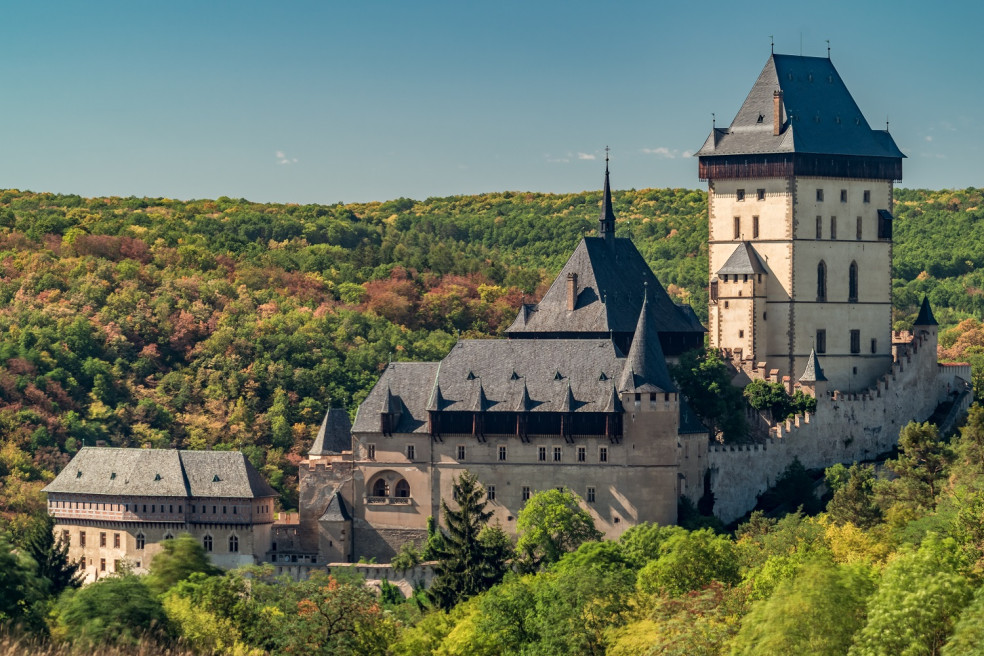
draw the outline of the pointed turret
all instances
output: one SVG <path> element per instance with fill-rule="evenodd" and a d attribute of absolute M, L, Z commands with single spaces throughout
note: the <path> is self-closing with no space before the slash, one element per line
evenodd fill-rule
<path fill-rule="evenodd" d="M 569 413 L 574 411 L 576 402 L 573 396 L 572 389 L 569 381 L 568 381 L 565 392 L 560 404 L 559 412 Z"/>
<path fill-rule="evenodd" d="M 474 401 L 471 408 L 471 412 L 485 412 L 491 405 L 487 398 L 481 381 L 479 381 L 478 388 Z"/>
<path fill-rule="evenodd" d="M 937 326 L 938 323 L 934 316 L 927 296 L 924 295 L 922 301 L 919 313 L 913 325 L 916 326 Z"/>
<path fill-rule="evenodd" d="M 605 413 L 622 413 L 624 409 L 616 388 L 613 383 L 603 402 L 601 411 Z"/>
<path fill-rule="evenodd" d="M 810 383 L 823 382 L 827 381 L 818 359 L 815 349 L 811 349 L 811 352 L 805 370 L 799 381 L 802 383 Z"/>
<path fill-rule="evenodd" d="M 675 388 L 669 375 L 657 333 L 653 325 L 646 293 L 644 297 L 636 328 L 619 384 L 619 391 L 642 392 L 674 392 Z"/>
<path fill-rule="evenodd" d="M 391 415 L 399 413 L 401 408 L 399 399 L 392 393 L 391 388 L 387 387 L 386 393 L 384 397 L 381 413 Z"/>
<path fill-rule="evenodd" d="M 426 411 L 433 412 L 440 412 L 445 406 L 445 401 L 439 384 L 435 382 Z"/>
<path fill-rule="evenodd" d="M 341 408 L 330 408 L 326 413 L 315 440 L 309 452 L 308 456 L 319 456 L 340 453 L 351 446 L 351 423 L 347 412 Z"/>
<path fill-rule="evenodd" d="M 529 394 L 525 380 L 524 379 L 522 392 L 516 403 L 514 411 L 521 413 L 529 412 L 533 406 L 533 402 Z"/>
<path fill-rule="evenodd" d="M 615 234 L 615 216 L 612 202 L 609 175 L 608 158 L 606 151 L 606 166 L 602 205 L 599 220 L 599 236 L 607 239 L 614 238 Z"/>

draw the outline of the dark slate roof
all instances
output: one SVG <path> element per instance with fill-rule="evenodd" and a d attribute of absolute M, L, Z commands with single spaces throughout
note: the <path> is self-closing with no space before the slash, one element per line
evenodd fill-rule
<path fill-rule="evenodd" d="M 811 349 L 811 353 L 803 375 L 799 379 L 800 382 L 818 382 L 827 381 L 818 359 L 815 349 Z"/>
<path fill-rule="evenodd" d="M 66 467 L 43 491 L 51 493 L 180 497 L 209 497 L 250 498 L 273 497 L 279 495 L 263 479 L 242 453 L 231 451 L 189 451 L 125 448 L 85 447 L 79 451 Z"/>
<path fill-rule="evenodd" d="M 887 131 L 871 129 L 829 58 L 773 54 L 769 59 L 728 130 L 714 130 L 696 155 L 703 156 L 779 153 L 800 153 L 905 158 Z M 784 124 L 778 137 L 773 134 L 774 93 L 777 89 L 782 91 L 783 116 Z"/>
<path fill-rule="evenodd" d="M 632 343 L 619 382 L 619 391 L 641 392 L 671 392 L 676 390 L 669 374 L 656 330 L 653 326 L 648 309 L 648 300 L 644 297 L 637 322 Z"/>
<path fill-rule="evenodd" d="M 717 272 L 718 275 L 725 275 L 766 273 L 766 270 L 753 246 L 748 241 L 743 241 L 737 246 L 735 250 L 725 263 Z"/>
<path fill-rule="evenodd" d="M 608 165 L 608 161 L 606 156 L 605 182 L 604 180 L 603 196 L 599 221 L 599 236 L 603 237 L 607 236 L 614 237 L 616 216 L 615 217 L 611 195 Z"/>
<path fill-rule="evenodd" d="M 691 305 L 683 303 L 676 305 L 682 314 L 689 322 L 693 331 L 698 332 L 708 332 L 706 328 L 701 324 L 700 320 Z"/>
<path fill-rule="evenodd" d="M 346 411 L 340 408 L 330 408 L 326 413 L 318 433 L 308 455 L 326 455 L 337 454 L 351 447 L 351 422 Z"/>
<path fill-rule="evenodd" d="M 351 516 L 341 495 L 336 491 L 329 500 L 328 506 L 324 512 L 319 518 L 319 521 L 351 521 Z"/>
<path fill-rule="evenodd" d="M 919 313 L 913 325 L 916 326 L 936 326 L 938 323 L 934 316 L 928 300 L 928 296 L 924 295 L 922 301 Z"/>
<path fill-rule="evenodd" d="M 632 332 L 639 316 L 644 285 L 648 285 L 653 324 L 658 332 L 695 332 L 687 313 L 674 304 L 632 241 L 625 238 L 585 237 L 580 243 L 539 303 L 533 308 L 521 308 L 519 315 L 506 333 L 511 336 L 538 333 L 591 333 L 596 335 Z M 566 281 L 569 273 L 577 274 L 579 292 L 574 311 L 568 311 Z"/>
<path fill-rule="evenodd" d="M 709 433 L 708 429 L 700 420 L 687 401 L 681 396 L 680 404 L 679 423 L 678 434 L 690 434 Z"/>
<path fill-rule="evenodd" d="M 385 369 L 379 380 L 359 407 L 352 429 L 352 433 L 380 432 L 380 412 L 383 408 L 387 393 L 392 393 L 401 404 L 399 419 L 393 428 L 392 433 L 427 432 L 427 407 L 431 399 L 436 377 L 440 364 L 436 362 L 392 362 Z"/>

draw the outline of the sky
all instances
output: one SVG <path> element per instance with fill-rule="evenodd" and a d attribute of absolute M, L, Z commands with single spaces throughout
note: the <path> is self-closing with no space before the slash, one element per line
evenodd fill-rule
<path fill-rule="evenodd" d="M 40 0 L 5 4 L 0 33 L 0 187 L 96 196 L 142 196 L 187 199 L 225 196 L 261 202 L 337 203 L 511 191 L 574 192 L 602 187 L 605 145 L 610 146 L 613 188 L 702 187 L 692 155 L 708 136 L 714 112 L 719 126 L 729 124 L 769 56 L 771 38 L 777 53 L 825 56 L 828 39 L 833 62 L 872 127 L 889 129 L 905 154 L 903 186 L 938 189 L 983 186 L 984 92 L 979 27 L 984 21 L 984 2 L 847 1 L 759 3 L 703 2 L 459 1 L 282 0 L 278 1 L 65 2 Z"/>

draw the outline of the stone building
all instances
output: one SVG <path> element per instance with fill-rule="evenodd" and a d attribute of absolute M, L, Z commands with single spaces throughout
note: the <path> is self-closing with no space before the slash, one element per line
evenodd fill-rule
<path fill-rule="evenodd" d="M 710 285 L 709 329 L 711 346 L 729 351 L 735 363 L 791 385 L 803 374 L 812 348 L 820 355 L 832 390 L 857 391 L 870 387 L 892 364 L 891 278 L 893 185 L 902 179 L 902 155 L 888 131 L 871 129 L 829 58 L 771 55 L 729 128 L 714 128 L 698 153 L 700 178 L 708 181 Z"/>
<path fill-rule="evenodd" d="M 274 507 L 278 494 L 266 483 L 241 452 L 235 452 L 86 447 L 81 449 L 59 475 L 46 487 L 48 512 L 55 518 L 55 533 L 68 541 L 71 560 L 81 560 L 86 582 L 116 571 L 124 563 L 139 573 L 147 570 L 162 541 L 188 532 L 201 542 L 214 564 L 227 568 L 256 563 L 270 550 Z"/>
<path fill-rule="evenodd" d="M 534 491 L 568 487 L 581 497 L 602 533 L 612 538 L 639 521 L 675 522 L 680 495 L 700 496 L 708 436 L 679 395 L 667 369 L 667 358 L 702 344 L 704 329 L 688 306 L 674 305 L 630 239 L 617 238 L 607 166 L 598 237 L 584 237 L 539 304 L 523 305 L 506 339 L 460 340 L 440 363 L 394 362 L 388 366 L 357 412 L 348 449 L 326 450 L 322 439 L 300 467 L 302 554 L 317 549 L 323 562 L 356 556 L 388 560 L 405 540 L 423 540 L 428 517 L 438 517 L 441 498 L 451 498 L 453 478 L 468 469 L 484 484 L 496 521 L 513 534 L 519 509 Z M 322 430 L 327 434 L 341 426 L 341 419 L 327 416 Z"/>

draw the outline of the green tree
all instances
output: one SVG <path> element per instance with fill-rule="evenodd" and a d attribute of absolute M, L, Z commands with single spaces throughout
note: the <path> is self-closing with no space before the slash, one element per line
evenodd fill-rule
<path fill-rule="evenodd" d="M 35 604 L 43 598 L 45 593 L 45 584 L 35 575 L 36 565 L 30 557 L 18 551 L 0 534 L 0 624 L 15 622 L 24 622 L 31 628 L 36 628 L 38 619 L 35 615 Z"/>
<path fill-rule="evenodd" d="M 763 380 L 753 380 L 743 389 L 743 395 L 751 407 L 757 410 L 769 410 L 773 421 L 781 421 L 785 419 L 792 409 L 792 400 L 782 383 L 778 382 L 771 383 Z"/>
<path fill-rule="evenodd" d="M 703 587 L 715 580 L 729 585 L 739 582 L 738 555 L 733 542 L 726 536 L 716 535 L 710 528 L 675 534 L 667 538 L 660 546 L 660 555 L 658 559 L 650 562 L 638 572 L 637 587 L 642 594 L 662 594 L 678 596 Z"/>
<path fill-rule="evenodd" d="M 876 501 L 874 467 L 870 465 L 860 465 L 855 463 L 848 469 L 840 465 L 838 469 L 829 467 L 827 477 L 828 486 L 833 492 L 833 496 L 826 509 L 828 516 L 839 525 L 849 522 L 865 530 L 882 522 L 883 514 Z"/>
<path fill-rule="evenodd" d="M 493 514 L 485 510 L 487 503 L 484 490 L 474 475 L 465 470 L 453 483 L 453 498 L 457 507 L 453 508 L 442 498 L 441 505 L 445 526 L 442 545 L 437 554 L 438 561 L 435 567 L 435 577 L 428 592 L 433 602 L 446 611 L 460 601 L 486 590 L 501 580 L 507 568 L 505 560 L 497 546 L 483 541 L 479 536 Z"/>
<path fill-rule="evenodd" d="M 206 552 L 198 540 L 189 534 L 181 534 L 177 538 L 161 541 L 161 551 L 156 554 L 150 564 L 147 585 L 158 594 L 162 594 L 179 582 L 188 579 L 193 573 L 202 573 L 208 576 L 220 574 L 222 570 L 212 565 Z"/>
<path fill-rule="evenodd" d="M 24 552 L 33 559 L 37 566 L 36 574 L 46 583 L 47 595 L 57 597 L 64 589 L 80 587 L 82 578 L 78 562 L 70 562 L 68 555 L 69 544 L 60 538 L 56 538 L 54 532 L 54 518 L 46 513 L 36 517 L 27 531 L 23 541 Z"/>
<path fill-rule="evenodd" d="M 940 652 L 942 656 L 981 656 L 984 652 L 984 588 L 979 588 L 975 594 L 972 602 L 963 610 L 951 636 Z"/>
<path fill-rule="evenodd" d="M 731 384 L 731 376 L 728 372 L 727 366 L 715 350 L 697 349 L 680 355 L 678 364 L 670 366 L 670 372 L 695 412 L 710 428 L 714 437 L 721 435 L 726 440 L 731 441 L 743 439 L 746 433 L 745 404 L 741 389 Z"/>
<path fill-rule="evenodd" d="M 935 508 L 939 493 L 946 476 L 948 466 L 953 456 L 952 450 L 941 440 L 936 426 L 927 422 L 923 424 L 911 422 L 900 430 L 897 458 L 885 462 L 886 467 L 898 476 L 880 487 L 884 494 L 893 502 L 916 511 L 931 510 Z"/>
<path fill-rule="evenodd" d="M 619 539 L 625 557 L 637 570 L 649 562 L 658 558 L 660 554 L 660 548 L 664 541 L 673 535 L 685 532 L 680 526 L 662 525 L 651 522 L 645 522 L 631 527 L 622 534 Z"/>
<path fill-rule="evenodd" d="M 822 507 L 820 502 L 815 493 L 815 482 L 798 458 L 794 458 L 779 477 L 773 486 L 759 497 L 759 507 L 771 510 L 782 507 L 792 511 L 801 508 L 807 514 L 816 514 Z"/>
<path fill-rule="evenodd" d="M 564 554 L 577 548 L 584 542 L 599 539 L 602 535 L 596 528 L 590 515 L 580 504 L 580 497 L 568 490 L 550 489 L 533 494 L 518 514 L 517 525 L 519 536 L 516 547 L 523 560 L 523 567 L 528 571 L 534 571 L 543 565 L 556 562 Z"/>

